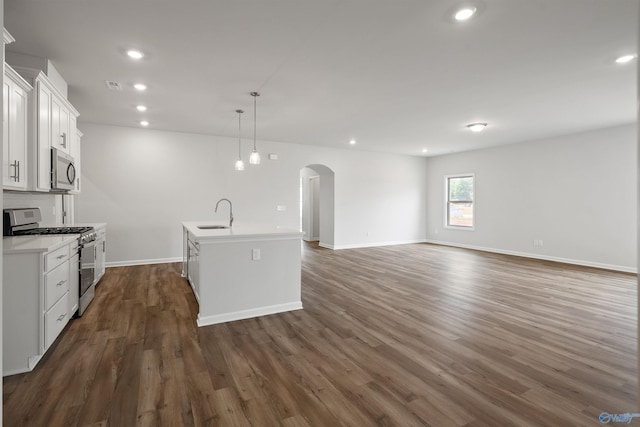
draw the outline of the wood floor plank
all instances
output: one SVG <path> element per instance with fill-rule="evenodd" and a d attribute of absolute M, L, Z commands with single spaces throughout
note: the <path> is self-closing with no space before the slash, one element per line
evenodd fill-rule
<path fill-rule="evenodd" d="M 439 426 L 443 427 L 550 426 L 597 426 L 599 413 L 637 412 L 637 275 L 426 244 L 407 245 L 334 251 L 309 244 L 303 245 L 302 310 L 200 328 L 196 327 L 197 303 L 178 263 L 109 268 L 96 291 L 96 298 L 82 317 L 71 321 L 33 372 L 3 378 L 3 425 L 38 426 L 272 426 Z"/>

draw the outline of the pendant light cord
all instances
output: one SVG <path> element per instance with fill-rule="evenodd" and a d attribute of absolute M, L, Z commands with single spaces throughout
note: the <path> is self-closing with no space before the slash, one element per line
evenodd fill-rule
<path fill-rule="evenodd" d="M 238 159 L 241 160 L 241 115 L 243 112 L 243 110 L 236 110 L 236 111 L 238 114 L 238 140 L 239 141 L 238 146 Z"/>
<path fill-rule="evenodd" d="M 255 152 L 256 150 L 256 122 L 257 124 L 256 115 L 256 103 L 258 94 L 256 92 L 256 95 L 254 95 L 254 144 L 253 148 Z"/>

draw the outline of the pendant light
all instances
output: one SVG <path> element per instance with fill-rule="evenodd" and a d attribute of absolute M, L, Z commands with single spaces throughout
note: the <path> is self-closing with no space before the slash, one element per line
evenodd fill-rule
<path fill-rule="evenodd" d="M 239 130 L 238 135 L 238 158 L 236 162 L 235 163 L 235 170 L 239 171 L 243 171 L 244 169 L 244 162 L 242 161 L 241 154 L 241 114 L 245 111 L 238 109 L 240 110 L 236 110 L 236 113 L 238 113 L 238 126 Z"/>
<path fill-rule="evenodd" d="M 254 141 L 253 149 L 250 155 L 249 163 L 253 165 L 260 165 L 260 156 L 257 151 L 256 144 L 256 103 L 257 97 L 261 95 L 257 92 L 253 92 L 249 93 L 254 97 Z"/>

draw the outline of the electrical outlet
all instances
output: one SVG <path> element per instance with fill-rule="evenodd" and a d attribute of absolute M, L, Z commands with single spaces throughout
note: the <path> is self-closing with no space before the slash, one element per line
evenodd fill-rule
<path fill-rule="evenodd" d="M 277 205 L 277 211 L 286 211 L 286 205 Z"/>
<path fill-rule="evenodd" d="M 255 261 L 260 260 L 261 258 L 261 252 L 259 248 L 253 248 L 252 251 L 252 260 Z"/>

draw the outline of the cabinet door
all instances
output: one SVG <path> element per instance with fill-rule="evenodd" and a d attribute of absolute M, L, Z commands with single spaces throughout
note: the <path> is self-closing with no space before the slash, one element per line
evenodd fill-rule
<path fill-rule="evenodd" d="M 51 188 L 51 176 L 50 178 L 51 167 L 50 150 L 52 146 L 52 102 L 53 94 L 43 83 L 38 83 L 38 125 L 37 148 L 37 166 L 38 168 L 36 189 L 42 191 L 49 191 Z"/>
<path fill-rule="evenodd" d="M 27 92 L 17 84 L 8 78 L 4 83 L 3 88 L 3 118 L 5 127 L 3 130 L 3 184 L 4 188 L 16 190 L 27 190 L 27 121 L 28 107 Z"/>
<path fill-rule="evenodd" d="M 2 170 L 3 176 L 3 186 L 10 185 L 11 181 L 9 177 L 11 173 L 9 165 L 10 164 L 9 157 L 9 146 L 10 142 L 9 133 L 9 99 L 11 90 L 11 86 L 5 75 L 5 79 L 3 85 L 3 166 Z"/>
<path fill-rule="evenodd" d="M 59 149 L 69 154 L 69 112 L 56 96 L 51 96 L 51 146 Z"/>
<path fill-rule="evenodd" d="M 97 284 L 99 280 L 103 277 L 106 269 L 106 238 L 104 233 L 96 241 L 96 253 L 95 276 L 95 283 Z"/>
<path fill-rule="evenodd" d="M 82 134 L 76 127 L 76 118 L 72 113 L 71 118 L 71 126 L 70 131 L 73 136 L 71 140 L 70 153 L 74 160 L 74 164 L 76 171 L 76 175 L 75 186 L 73 190 L 71 190 L 71 194 L 79 194 L 81 189 L 81 140 Z"/>
<path fill-rule="evenodd" d="M 71 319 L 75 314 L 79 307 L 79 294 L 80 290 L 79 275 L 79 255 L 77 254 L 70 259 L 69 264 L 69 285 L 68 308 L 69 306 L 68 318 Z"/>

